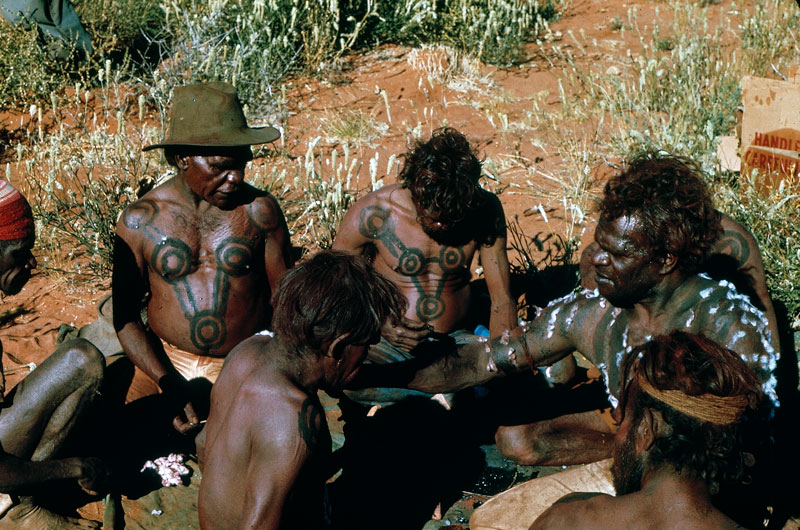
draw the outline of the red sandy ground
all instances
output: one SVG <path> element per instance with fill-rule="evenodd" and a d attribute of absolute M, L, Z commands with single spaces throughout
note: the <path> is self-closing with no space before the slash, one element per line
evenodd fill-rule
<path fill-rule="evenodd" d="M 551 57 L 552 65 L 535 44 L 528 45 L 529 62 L 507 70 L 483 66 L 481 76 L 490 78 L 496 87 L 491 97 L 459 92 L 428 81 L 424 73 L 414 69 L 408 62 L 409 48 L 382 47 L 370 53 L 347 58 L 338 83 L 298 78 L 287 85 L 289 117 L 284 147 L 293 155 L 304 156 L 310 140 L 322 134 L 320 124 L 345 110 L 358 109 L 389 125 L 388 132 L 373 144 L 353 148 L 353 155 L 365 163 L 359 187 L 368 185 L 368 161 L 376 152 L 380 154 L 380 172 L 384 169 L 389 156 L 406 152 L 411 130 L 421 123 L 423 138 L 437 127 L 445 124 L 465 132 L 482 156 L 501 160 L 514 154 L 546 174 L 562 169 L 562 158 L 552 132 L 524 130 L 503 133 L 487 119 L 487 108 L 493 115 L 498 126 L 497 113 L 507 113 L 510 122 L 523 121 L 527 113 L 533 111 L 533 100 L 537 94 L 547 90 L 546 110 L 556 110 L 560 104 L 557 80 L 570 78 L 570 68 Z M 3 298 L 2 309 L 21 306 L 25 311 L 0 329 L 4 348 L 8 355 L 4 362 L 6 370 L 18 366 L 9 358 L 13 356 L 21 361 L 38 363 L 53 351 L 59 326 L 64 323 L 79 327 L 96 319 L 95 303 L 109 291 L 109 280 L 78 283 L 39 270 L 20 294 Z M 576 0 L 559 21 L 552 24 L 553 38 L 544 48 L 556 43 L 574 52 L 578 68 L 604 72 L 613 65 L 623 69 L 628 48 L 635 54 L 640 47 L 635 32 L 615 30 L 613 22 L 617 18 L 627 25 L 628 8 L 637 6 L 639 23 L 644 33 L 649 35 L 657 7 L 663 36 L 668 36 L 672 13 L 666 4 L 648 1 L 624 1 Z M 501 175 L 501 185 L 517 184 L 523 188 L 509 188 L 500 195 L 508 218 L 518 215 L 524 231 L 530 236 L 549 230 L 539 214 L 531 212 L 541 200 L 525 190 L 526 179 L 537 180 L 522 170 L 509 169 Z M 1 112 L 0 122 L 15 138 L 30 125 L 27 113 Z M 707 7 L 711 24 L 720 23 L 731 15 L 732 1 L 724 1 Z M 586 146 L 591 152 L 596 123 L 576 124 L 570 134 L 586 139 Z M 84 510 L 84 514 L 99 520 L 103 510 L 97 503 Z M 586 47 L 585 55 L 568 35 L 571 30 L 582 42 L 598 44 Z M 559 217 L 558 204 L 542 201 L 549 216 Z M 8 376 L 8 389 L 24 377 L 26 369 Z M 387 114 L 379 89 L 386 90 L 391 112 L 391 122 Z M 611 170 L 601 165 L 597 168 L 598 180 L 603 180 Z M 591 235 L 593 222 L 590 218 L 582 238 L 585 242 Z M 550 226 L 558 230 L 558 219 Z"/>

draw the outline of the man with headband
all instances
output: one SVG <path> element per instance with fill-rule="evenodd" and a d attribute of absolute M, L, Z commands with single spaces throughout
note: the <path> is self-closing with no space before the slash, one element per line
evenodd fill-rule
<path fill-rule="evenodd" d="M 756 411 L 762 394 L 753 372 L 732 352 L 701 336 L 674 331 L 671 335 L 659 337 L 635 349 L 623 360 L 620 399 L 621 423 L 614 441 L 612 473 L 617 496 L 595 493 L 573 493 L 563 497 L 536 519 L 530 529 L 677 528 L 708 529 L 742 528 L 712 505 L 711 496 L 717 493 L 721 482 L 746 479 L 739 429 L 743 418 L 747 413 Z"/>
<path fill-rule="evenodd" d="M 39 529 L 98 528 L 99 524 L 90 521 L 59 515 L 35 503 L 32 496 L 44 485 L 64 479 L 76 480 L 85 491 L 94 494 L 107 478 L 106 466 L 97 458 L 54 458 L 63 445 L 66 438 L 94 400 L 103 377 L 104 359 L 98 350 L 85 340 L 77 339 L 63 344 L 4 397 L 5 383 L 0 374 L 0 529 L 22 528 Z M 18 293 L 29 279 L 37 263 L 31 252 L 35 237 L 31 208 L 25 198 L 7 182 L 0 180 L 0 290 L 9 295 Z"/>

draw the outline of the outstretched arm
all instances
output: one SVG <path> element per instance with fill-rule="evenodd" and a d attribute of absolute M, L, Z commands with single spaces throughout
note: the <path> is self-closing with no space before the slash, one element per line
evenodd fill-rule
<path fill-rule="evenodd" d="M 487 340 L 477 337 L 475 342 L 453 348 L 448 352 L 432 359 L 418 358 L 403 362 L 379 366 L 363 365 L 353 388 L 363 388 L 375 386 L 406 388 L 432 393 L 451 392 L 486 382 L 494 378 L 554 363 L 575 350 L 586 351 L 590 359 L 595 358 L 590 349 L 593 333 L 598 315 L 598 305 L 589 299 L 570 296 L 563 301 L 549 306 L 529 325 L 512 330 L 508 337 L 498 337 Z"/>

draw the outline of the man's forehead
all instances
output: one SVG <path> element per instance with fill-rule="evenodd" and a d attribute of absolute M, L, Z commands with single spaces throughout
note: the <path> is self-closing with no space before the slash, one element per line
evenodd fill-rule
<path fill-rule="evenodd" d="M 599 243 L 603 243 L 619 247 L 627 247 L 640 248 L 643 242 L 642 225 L 640 220 L 635 216 L 624 215 L 612 220 L 608 220 L 601 218 L 595 230 L 595 240 Z"/>

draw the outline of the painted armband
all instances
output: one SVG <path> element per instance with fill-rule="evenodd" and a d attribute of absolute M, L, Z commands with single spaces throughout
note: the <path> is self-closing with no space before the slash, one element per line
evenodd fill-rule
<path fill-rule="evenodd" d="M 480 342 L 485 342 L 486 352 L 490 354 L 489 359 L 486 366 L 486 370 L 490 372 L 501 372 L 504 374 L 518 373 L 520 369 L 519 356 L 523 355 L 533 372 L 536 373 L 528 347 L 526 335 L 528 331 L 528 327 L 524 325 L 520 337 L 511 344 L 510 334 L 508 330 L 504 331 L 500 338 L 489 341 L 485 338 Z"/>

